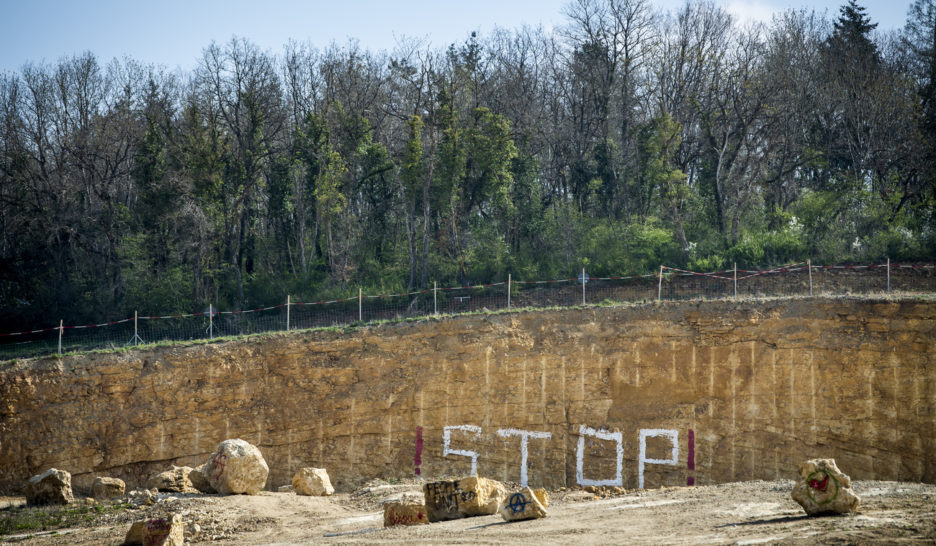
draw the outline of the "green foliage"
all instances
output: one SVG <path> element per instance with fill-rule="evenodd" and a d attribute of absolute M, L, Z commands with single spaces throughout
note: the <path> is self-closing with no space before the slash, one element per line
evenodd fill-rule
<path fill-rule="evenodd" d="M 661 264 L 671 264 L 678 263 L 681 250 L 675 239 L 673 231 L 666 227 L 657 217 L 651 217 L 641 220 L 635 219 L 626 223 L 600 221 L 595 223 L 584 236 L 582 243 L 584 251 L 583 258 L 589 272 L 598 276 L 631 275 L 651 273 L 657 270 Z"/>
<path fill-rule="evenodd" d="M 567 278 L 585 267 L 595 276 L 655 273 L 661 264 L 698 270 L 781 265 L 811 258 L 818 263 L 936 258 L 936 70 L 932 0 L 915 0 L 900 40 L 884 40 L 859 4 L 849 1 L 834 20 L 788 11 L 765 33 L 745 33 L 709 3 L 689 3 L 669 25 L 641 15 L 619 36 L 608 11 L 576 4 L 564 47 L 551 47 L 553 36 L 503 31 L 486 40 L 476 34 L 440 55 L 416 49 L 389 62 L 353 46 L 317 51 L 298 45 L 279 64 L 245 40 L 209 46 L 192 77 L 179 77 L 129 63 L 104 71 L 91 53 L 0 77 L 0 332 L 67 323 L 99 322 L 137 309 L 148 314 L 256 307 L 282 303 L 287 293 L 306 301 L 424 287 L 521 279 Z M 705 51 L 685 53 L 687 43 L 705 43 Z"/>
<path fill-rule="evenodd" d="M 77 504 L 58 506 L 45 506 L 35 507 L 23 506 L 11 507 L 0 510 L 0 536 L 31 532 L 77 527 L 93 526 L 99 516 L 132 508 L 128 503 L 108 503 L 95 505 Z"/>

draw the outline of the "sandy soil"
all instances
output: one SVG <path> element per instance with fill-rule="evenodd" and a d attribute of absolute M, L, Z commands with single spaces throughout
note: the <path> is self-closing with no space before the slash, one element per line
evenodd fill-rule
<path fill-rule="evenodd" d="M 758 544 L 768 543 L 827 544 L 875 543 L 936 544 L 936 485 L 868 481 L 855 483 L 854 488 L 861 498 L 861 512 L 850 516 L 808 517 L 790 497 L 791 481 L 756 482 L 638 491 L 605 497 L 580 490 L 552 491 L 548 518 L 507 524 L 498 516 L 486 516 L 413 527 L 382 528 L 382 503 L 404 497 L 422 497 L 419 483 L 394 485 L 378 482 L 348 494 L 325 497 L 304 497 L 289 493 L 264 492 L 259 496 L 162 495 L 154 506 L 105 515 L 91 527 L 40 534 L 1 537 L 0 542 L 30 545 L 75 544 L 120 544 L 132 520 L 179 512 L 187 523 L 186 539 L 192 543 L 245 544 L 375 543 L 516 544 L 620 543 L 641 544 Z M 17 499 L 3 499 L 9 505 Z"/>

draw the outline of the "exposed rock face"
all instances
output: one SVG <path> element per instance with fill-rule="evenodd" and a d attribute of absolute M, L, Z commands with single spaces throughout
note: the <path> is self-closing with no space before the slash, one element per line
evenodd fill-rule
<path fill-rule="evenodd" d="M 91 492 L 92 498 L 100 500 L 121 497 L 125 494 L 125 481 L 117 478 L 103 477 L 96 477 L 93 483 Z"/>
<path fill-rule="evenodd" d="M 472 516 L 496 514 L 500 504 L 506 495 L 506 489 L 502 483 L 493 480 L 472 476 L 458 480 L 431 482 L 423 485 L 426 509 L 431 522 L 442 521 Z"/>
<path fill-rule="evenodd" d="M 189 477 L 192 468 L 185 466 L 180 467 L 173 465 L 171 469 L 151 476 L 147 482 L 146 487 L 150 489 L 155 489 L 166 492 L 193 493 L 198 491 L 194 486 Z"/>
<path fill-rule="evenodd" d="M 331 483 L 326 469 L 307 467 L 299 470 L 294 476 L 292 482 L 292 487 L 296 494 L 311 496 L 328 496 L 334 494 L 335 490 Z"/>
<path fill-rule="evenodd" d="M 208 463 L 205 463 L 192 469 L 188 475 L 191 484 L 195 489 L 204 493 L 212 494 L 217 492 L 211 485 L 207 476 L 207 470 Z"/>
<path fill-rule="evenodd" d="M 389 502 L 384 505 L 384 527 L 389 527 L 399 525 L 413 525 L 428 524 L 429 520 L 425 504 L 398 502 Z"/>
<path fill-rule="evenodd" d="M 508 494 L 500 507 L 499 511 L 504 520 L 509 522 L 523 520 L 545 518 L 547 514 L 545 505 L 540 500 L 543 496 L 544 490 L 539 490 L 539 494 L 527 486 L 519 491 Z M 545 501 L 548 503 L 548 496 Z"/>
<path fill-rule="evenodd" d="M 326 467 L 336 491 L 345 491 L 376 478 L 423 476 L 430 480 L 471 474 L 472 458 L 456 452 L 478 453 L 476 474 L 522 483 L 523 441 L 526 445 L 528 483 L 550 488 L 579 487 L 578 445 L 584 425 L 595 431 L 585 436 L 580 475 L 604 488 L 637 488 L 642 467 L 646 488 L 687 485 L 687 478 L 705 484 L 794 476 L 805 452 L 832 458 L 853 478 L 936 482 L 936 428 L 931 397 L 936 380 L 936 301 L 827 299 L 806 300 L 667 302 L 661 304 L 511 313 L 263 336 L 237 341 L 17 361 L 0 367 L 0 494 L 19 494 L 29 477 L 52 467 L 70 470 L 74 489 L 90 488 L 101 467 L 132 489 L 143 487 L 151 475 L 175 466 L 203 464 L 221 440 L 239 437 L 261 447 L 270 472 L 266 486 L 290 483 L 299 467 Z M 677 464 L 638 464 L 640 429 L 678 430 Z M 671 446 L 665 436 L 647 439 L 646 459 L 668 460 Z M 499 436 L 501 428 L 552 433 L 548 439 Z M 483 428 L 478 434 L 456 429 L 445 453 L 442 439 L 446 427 L 471 424 Z M 696 457 L 690 461 L 690 429 L 694 435 Z"/>
<path fill-rule="evenodd" d="M 32 477 L 28 480 L 25 490 L 25 494 L 28 505 L 67 504 L 74 500 L 71 484 L 71 474 L 66 471 L 51 468 L 40 474 Z"/>
<path fill-rule="evenodd" d="M 843 514 L 857 511 L 860 503 L 859 497 L 852 491 L 850 478 L 838 469 L 833 459 L 817 459 L 807 461 L 801 464 L 799 470 L 799 477 L 791 493 L 792 498 L 802 506 L 808 515 L 814 515 L 838 513 Z"/>
<path fill-rule="evenodd" d="M 241 439 L 229 439 L 220 443 L 206 466 L 209 484 L 220 494 L 245 494 L 254 495 L 259 494 L 266 482 L 269 472 L 269 468 L 260 451 L 257 447 Z"/>

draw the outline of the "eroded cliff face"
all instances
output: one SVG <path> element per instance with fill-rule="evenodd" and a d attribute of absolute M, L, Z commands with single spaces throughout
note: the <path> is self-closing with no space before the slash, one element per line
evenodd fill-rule
<path fill-rule="evenodd" d="M 0 368 L 0 492 L 18 491 L 28 477 L 51 467 L 70 471 L 78 488 L 102 474 L 125 479 L 132 488 L 171 464 L 193 466 L 204 461 L 220 440 L 239 437 L 259 446 L 270 467 L 269 488 L 288 483 L 300 467 L 326 467 L 339 491 L 375 477 L 466 475 L 475 464 L 479 475 L 549 487 L 620 483 L 625 487 L 698 484 L 793 477 L 798 463 L 806 458 L 833 458 L 851 478 L 936 482 L 936 302 L 845 301 L 816 299 L 742 303 L 703 302 L 459 317 L 363 328 L 346 332 L 301 332 L 230 342 L 21 362 Z"/>

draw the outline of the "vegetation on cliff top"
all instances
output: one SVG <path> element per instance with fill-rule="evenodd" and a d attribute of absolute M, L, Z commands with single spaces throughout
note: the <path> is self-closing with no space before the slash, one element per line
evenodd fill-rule
<path fill-rule="evenodd" d="M 517 279 L 567 278 L 584 267 L 596 276 L 650 273 L 662 263 L 700 270 L 773 265 L 811 258 L 818 262 L 932 259 L 936 254 L 936 2 L 914 0 L 903 32 L 882 35 L 853 0 L 831 21 L 813 13 L 787 11 L 765 26 L 743 27 L 711 2 L 689 2 L 672 17 L 660 17 L 646 0 L 578 0 L 568 4 L 566 24 L 554 31 L 499 29 L 438 51 L 412 40 L 387 53 L 293 43 L 276 56 L 243 39 L 207 46 L 193 73 L 174 73 L 126 59 L 104 64 L 90 52 L 0 75 L 0 333 L 48 325 L 62 316 L 79 325 L 132 315 L 135 309 L 158 313 L 250 308 L 282 302 L 286 293 L 310 301 L 367 292 L 384 293 L 424 287 Z"/>

